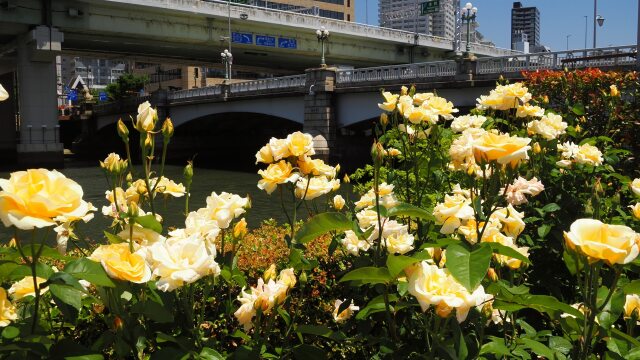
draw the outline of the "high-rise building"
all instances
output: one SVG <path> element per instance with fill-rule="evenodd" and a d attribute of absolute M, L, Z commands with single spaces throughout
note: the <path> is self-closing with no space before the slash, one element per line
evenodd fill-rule
<path fill-rule="evenodd" d="M 424 0 L 379 0 L 379 12 L 380 26 L 401 30 L 437 36 L 449 39 L 453 39 L 455 35 L 455 27 L 456 23 L 455 14 L 455 0 L 440 0 L 440 8 L 438 12 L 431 14 L 420 15 L 420 5 Z"/>
<path fill-rule="evenodd" d="M 313 15 L 340 20 L 351 21 L 355 20 L 354 6 L 355 0 L 230 0 L 233 2 L 261 7 L 265 7 L 269 9 L 289 11 Z"/>
<path fill-rule="evenodd" d="M 114 82 L 127 71 L 127 66 L 123 60 L 113 60 L 83 57 L 79 57 L 61 56 L 60 70 L 61 84 L 67 86 L 76 80 L 79 75 L 82 78 L 84 83 L 91 89 L 104 89 L 109 84 Z"/>
<path fill-rule="evenodd" d="M 522 40 L 522 34 L 526 34 L 526 37 L 531 48 L 538 48 L 540 45 L 540 13 L 537 7 L 523 7 L 522 2 L 514 2 L 513 4 L 511 16 L 511 49 L 515 49 L 518 42 Z"/>

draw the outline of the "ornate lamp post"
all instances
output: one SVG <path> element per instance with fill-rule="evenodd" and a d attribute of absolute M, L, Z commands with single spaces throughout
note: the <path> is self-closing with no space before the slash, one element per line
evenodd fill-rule
<path fill-rule="evenodd" d="M 325 41 L 328 40 L 329 36 L 330 36 L 330 32 L 324 28 L 324 26 L 323 25 L 320 29 L 316 30 L 316 35 L 319 42 L 321 42 L 321 49 L 322 53 L 321 62 L 321 67 L 326 67 L 325 58 Z"/>
<path fill-rule="evenodd" d="M 222 62 L 225 66 L 225 81 L 227 82 L 230 80 L 231 76 L 231 68 L 233 60 L 233 54 L 226 49 L 220 54 L 221 56 L 221 60 Z"/>
<path fill-rule="evenodd" d="M 471 57 L 470 34 L 471 23 L 475 23 L 477 8 L 473 6 L 469 1 L 461 10 L 461 18 L 464 25 L 465 21 L 467 25 L 466 44 L 466 57 Z"/>

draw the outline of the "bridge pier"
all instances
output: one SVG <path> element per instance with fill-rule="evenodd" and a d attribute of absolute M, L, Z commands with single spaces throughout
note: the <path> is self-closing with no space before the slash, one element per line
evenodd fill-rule
<path fill-rule="evenodd" d="M 316 156 L 326 161 L 330 161 L 338 152 L 336 148 L 336 122 L 334 93 L 336 80 L 336 68 L 316 68 L 306 70 L 306 81 L 305 88 L 308 92 L 305 94 L 304 103 L 304 117 L 303 132 L 313 135 L 314 147 L 316 152 Z"/>
<path fill-rule="evenodd" d="M 17 146 L 17 162 L 22 166 L 39 166 L 58 167 L 63 165 L 64 158 L 63 151 L 63 145 L 60 138 L 57 109 L 57 85 L 55 56 L 60 52 L 63 39 L 63 34 L 53 27 L 39 26 L 17 38 L 17 81 L 19 98 L 20 124 L 20 134 Z"/>

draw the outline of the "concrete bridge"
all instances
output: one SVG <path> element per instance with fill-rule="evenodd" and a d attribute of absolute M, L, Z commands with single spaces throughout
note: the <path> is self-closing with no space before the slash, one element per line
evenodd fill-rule
<path fill-rule="evenodd" d="M 215 115 L 246 114 L 260 115 L 266 119 L 279 119 L 314 135 L 315 147 L 326 157 L 339 158 L 348 152 L 351 142 L 350 137 L 359 131 L 370 129 L 370 122 L 378 117 L 380 112 L 376 105 L 381 100 L 380 88 L 396 91 L 403 85 L 415 84 L 420 91 L 434 91 L 453 102 L 459 108 L 475 106 L 476 98 L 494 88 L 496 80 L 501 76 L 514 80 L 522 79 L 522 71 L 552 69 L 597 67 L 604 69 L 627 69 L 635 67 L 636 46 L 622 46 L 583 51 L 570 51 L 491 58 L 465 59 L 345 70 L 333 68 L 318 68 L 306 70 L 306 74 L 221 85 L 173 92 L 162 91 L 146 97 L 129 99 L 124 102 L 99 105 L 94 108 L 95 121 L 94 130 L 98 131 L 115 123 L 116 119 L 135 115 L 138 103 L 149 100 L 160 109 L 162 115 L 170 116 L 177 128 Z"/>

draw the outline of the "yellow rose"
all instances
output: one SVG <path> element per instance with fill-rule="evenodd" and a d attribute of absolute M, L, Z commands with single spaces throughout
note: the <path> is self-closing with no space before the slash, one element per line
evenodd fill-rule
<path fill-rule="evenodd" d="M 136 129 L 140 132 L 150 132 L 154 130 L 157 119 L 157 111 L 151 107 L 151 105 L 147 100 L 145 102 L 139 105 L 137 112 L 138 112 L 135 125 Z"/>
<path fill-rule="evenodd" d="M 537 134 L 548 140 L 556 139 L 559 135 L 564 134 L 567 127 L 567 123 L 563 122 L 561 116 L 551 113 L 545 115 L 539 120 L 535 120 L 528 123 L 528 134 Z"/>
<path fill-rule="evenodd" d="M 244 288 L 241 291 L 241 295 L 239 295 L 237 299 L 240 301 L 241 305 L 238 309 L 234 314 L 234 315 L 238 320 L 241 325 L 243 325 L 245 331 L 250 330 L 253 326 L 252 319 L 256 314 L 256 310 L 254 307 L 254 303 L 258 297 L 252 291 L 246 292 Z"/>
<path fill-rule="evenodd" d="M 278 278 L 278 282 L 283 284 L 289 289 L 294 287 L 297 282 L 297 281 L 293 268 L 288 268 L 280 271 Z"/>
<path fill-rule="evenodd" d="M 633 216 L 640 220 L 640 203 L 636 203 L 635 205 L 631 206 L 632 205 L 628 206 L 632 209 L 632 212 Z"/>
<path fill-rule="evenodd" d="M 247 223 L 244 217 L 241 220 L 236 223 L 233 230 L 233 234 L 235 238 L 240 238 L 244 237 L 247 233 L 248 232 L 247 227 Z"/>
<path fill-rule="evenodd" d="M 74 181 L 55 170 L 51 171 L 44 169 L 28 169 L 30 170 L 11 173 L 10 179 L 0 179 L 0 188 L 4 191 L 0 191 L 0 218 L 5 226 L 15 226 L 20 229 L 27 230 L 55 225 L 57 220 L 63 218 L 67 221 L 80 219 L 86 216 L 93 207 L 82 199 L 83 193 L 82 187 Z"/>
<path fill-rule="evenodd" d="M 100 166 L 104 169 L 110 172 L 115 173 L 119 173 L 127 168 L 127 160 L 122 160 L 118 154 L 112 152 L 106 157 L 104 161 L 100 161 Z"/>
<path fill-rule="evenodd" d="M 630 187 L 632 191 L 635 195 L 640 196 L 640 178 L 636 178 L 631 182 Z"/>
<path fill-rule="evenodd" d="M 287 158 L 287 157 L 291 156 L 287 139 L 283 139 L 271 138 L 268 145 L 270 149 L 273 160 L 272 162 Z"/>
<path fill-rule="evenodd" d="M 99 246 L 91 255 L 89 259 L 96 262 L 100 262 L 107 273 L 111 278 L 137 283 L 146 283 L 151 277 L 151 271 L 149 267 L 146 263 L 144 257 L 137 253 L 130 252 L 128 243 L 118 243 L 120 244 L 103 245 Z"/>
<path fill-rule="evenodd" d="M 265 145 L 257 152 L 255 156 L 256 158 L 256 164 L 260 162 L 268 164 L 272 163 L 274 160 L 270 145 Z"/>
<path fill-rule="evenodd" d="M 598 166 L 602 164 L 603 160 L 602 154 L 597 147 L 593 146 L 589 144 L 586 144 L 579 146 L 578 151 L 574 154 L 574 158 L 576 162 L 582 164 L 586 164 L 594 166 Z"/>
<path fill-rule="evenodd" d="M 521 105 L 517 107 L 516 116 L 517 117 L 521 118 L 530 117 L 543 117 L 545 112 L 543 108 L 537 106 L 525 104 L 526 105 Z"/>
<path fill-rule="evenodd" d="M 425 109 L 432 114 L 440 116 L 447 120 L 453 119 L 453 113 L 457 113 L 458 109 L 454 108 L 452 102 L 448 101 L 444 98 L 436 96 L 432 96 L 429 100 L 422 103 L 421 107 Z M 431 124 L 438 120 L 436 116 L 435 121 L 431 121 Z"/>
<path fill-rule="evenodd" d="M 340 195 L 336 195 L 333 199 L 333 205 L 336 210 L 340 210 L 344 207 L 345 203 L 345 199 Z"/>
<path fill-rule="evenodd" d="M 287 136 L 286 140 L 288 145 L 289 153 L 294 156 L 314 155 L 315 153 L 313 146 L 313 138 L 310 134 L 306 134 L 298 131 L 291 134 Z"/>
<path fill-rule="evenodd" d="M 298 159 L 297 165 L 300 171 L 303 175 L 324 176 L 332 180 L 337 174 L 337 169 L 327 164 L 321 159 L 312 159 L 306 156 L 303 156 Z"/>
<path fill-rule="evenodd" d="M 385 100 L 382 104 L 378 104 L 378 107 L 382 110 L 390 112 L 394 110 L 399 96 L 398 94 L 393 94 L 389 92 L 383 92 L 382 94 Z"/>
<path fill-rule="evenodd" d="M 433 215 L 435 216 L 436 224 L 441 225 L 440 233 L 445 234 L 452 234 L 456 229 L 460 227 L 462 223 L 461 221 L 472 219 L 474 216 L 474 212 L 471 206 L 471 200 L 460 194 L 455 194 L 451 195 L 445 195 L 444 202 L 437 204 L 433 211 Z"/>
<path fill-rule="evenodd" d="M 610 96 L 615 97 L 621 96 L 620 95 L 620 93 L 616 85 L 614 84 L 615 85 L 610 85 Z"/>
<path fill-rule="evenodd" d="M 282 160 L 277 163 L 270 164 L 267 169 L 258 171 L 258 174 L 262 176 L 262 179 L 258 183 L 258 188 L 266 191 L 269 195 L 276 189 L 277 185 L 286 183 L 287 182 L 294 182 L 298 179 L 299 175 L 293 172 L 293 168 L 287 161 Z"/>
<path fill-rule="evenodd" d="M 351 317 L 352 317 L 354 312 L 359 310 L 359 307 L 354 305 L 352 300 L 348 307 L 338 314 L 339 309 L 344 301 L 342 300 L 336 300 L 334 304 L 333 318 L 336 323 L 340 323 L 344 322 Z"/>
<path fill-rule="evenodd" d="M 4 288 L 0 288 L 0 327 L 4 327 L 8 326 L 11 322 L 16 320 L 18 318 L 16 308 L 7 297 L 7 293 Z"/>
<path fill-rule="evenodd" d="M 174 197 L 183 197 L 186 193 L 186 189 L 184 185 L 179 183 L 175 183 L 174 181 L 169 179 L 165 177 L 161 177 L 156 186 L 155 182 L 157 181 L 157 178 L 152 179 L 152 188 L 156 187 L 155 188 L 156 193 L 158 193 L 166 195 L 170 195 Z"/>
<path fill-rule="evenodd" d="M 457 282 L 447 269 L 443 269 L 424 261 L 409 269 L 408 273 L 409 291 L 418 301 L 423 311 L 427 311 L 429 307 L 434 306 L 438 315 L 443 318 L 448 317 L 454 308 L 457 320 L 460 323 L 466 320 L 469 310 L 483 302 L 486 297 L 483 286 L 479 286 L 472 294 L 463 286 Z"/>
<path fill-rule="evenodd" d="M 434 94 L 432 93 L 415 93 L 413 97 L 413 104 L 417 106 L 421 106 L 425 101 L 427 101 L 433 97 L 434 97 Z"/>
<path fill-rule="evenodd" d="M 121 232 L 117 234 L 120 238 L 126 241 L 133 240 L 137 244 L 144 246 L 149 246 L 157 242 L 163 242 L 167 239 L 160 234 L 150 229 L 144 228 L 136 224 L 133 228 L 133 232 L 131 232 L 128 223 Z M 131 238 L 131 234 L 133 235 Z"/>
<path fill-rule="evenodd" d="M 0 101 L 4 101 L 8 99 L 9 98 L 9 94 L 8 93 L 1 84 L 0 87 Z"/>
<path fill-rule="evenodd" d="M 528 158 L 527 152 L 530 148 L 529 144 L 531 139 L 512 136 L 505 134 L 496 134 L 486 131 L 483 135 L 474 141 L 472 147 L 474 156 L 477 163 L 481 163 L 489 161 L 496 161 L 500 164 L 509 164 L 513 167 L 517 166 L 520 161 Z"/>
<path fill-rule="evenodd" d="M 636 320 L 640 319 L 640 297 L 636 294 L 627 294 L 626 297 L 624 307 L 624 319 L 630 319 L 635 318 Z"/>
<path fill-rule="evenodd" d="M 276 271 L 277 271 L 276 266 L 275 264 L 271 264 L 269 268 L 263 273 L 263 280 L 265 281 L 274 280 L 277 278 Z"/>
<path fill-rule="evenodd" d="M 338 179 L 330 180 L 323 176 L 319 176 L 317 177 L 313 177 L 309 179 L 301 177 L 297 182 L 295 192 L 296 197 L 306 200 L 312 200 L 322 195 L 326 194 L 330 192 L 338 189 L 340 185 L 340 181 Z"/>
<path fill-rule="evenodd" d="M 9 295 L 11 295 L 15 300 L 19 300 L 27 296 L 35 296 L 35 289 L 32 276 L 27 276 L 12 285 L 8 291 Z M 40 291 L 40 295 L 48 291 L 48 286 L 43 287 L 40 285 L 48 280 L 40 277 L 36 277 L 36 282 Z"/>
<path fill-rule="evenodd" d="M 577 219 L 570 227 L 570 231 L 563 234 L 569 248 L 577 250 L 587 256 L 593 262 L 600 260 L 605 261 L 608 265 L 619 264 L 625 264 L 634 260 L 637 256 L 639 251 L 638 244 L 640 240 L 640 236 L 627 226 L 605 224 L 597 220 L 591 219 Z"/>

